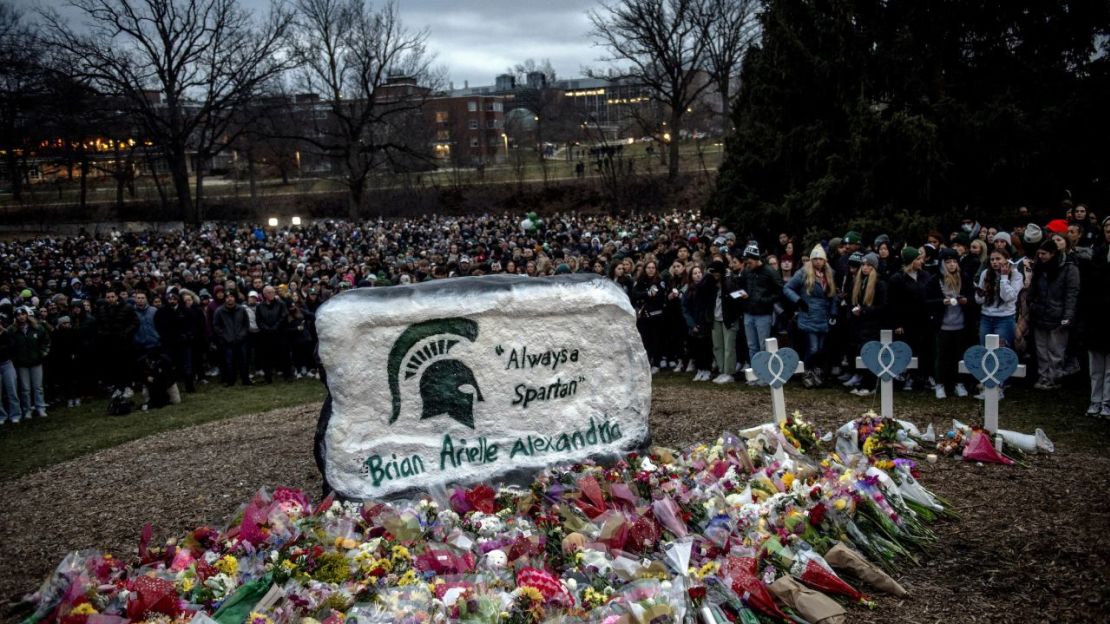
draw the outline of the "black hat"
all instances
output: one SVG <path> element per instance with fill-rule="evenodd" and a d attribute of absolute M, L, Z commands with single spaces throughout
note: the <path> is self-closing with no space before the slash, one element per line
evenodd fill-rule
<path fill-rule="evenodd" d="M 707 268 L 708 272 L 713 273 L 723 273 L 726 268 L 724 261 L 717 260 L 710 263 Z"/>
<path fill-rule="evenodd" d="M 848 261 L 850 265 L 858 266 L 863 264 L 863 254 L 857 251 L 852 253 L 849 257 Z"/>
<path fill-rule="evenodd" d="M 1038 250 L 1043 250 L 1048 252 L 1053 255 L 1055 255 L 1060 251 L 1055 241 L 1051 238 L 1047 238 L 1039 245 Z"/>
<path fill-rule="evenodd" d="M 955 250 L 951 248 L 945 248 L 939 251 L 939 260 L 943 262 L 950 259 L 955 260 L 959 260 L 959 253 Z"/>

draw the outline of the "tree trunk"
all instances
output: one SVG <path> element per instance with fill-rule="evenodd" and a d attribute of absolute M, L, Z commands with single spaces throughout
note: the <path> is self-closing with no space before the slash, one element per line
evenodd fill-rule
<path fill-rule="evenodd" d="M 257 172 L 253 150 L 247 150 L 246 155 L 247 159 L 250 200 L 250 204 L 253 211 L 257 212 L 258 206 Z"/>
<path fill-rule="evenodd" d="M 182 144 L 170 146 L 165 155 L 176 197 L 178 213 L 186 225 L 198 225 L 199 223 L 191 195 L 191 190 L 189 185 L 188 158 L 184 144 Z"/>
<path fill-rule="evenodd" d="M 88 179 L 89 167 L 89 157 L 86 149 L 82 148 L 80 152 L 80 170 L 81 176 L 79 198 L 79 209 L 83 214 L 87 207 Z"/>
<path fill-rule="evenodd" d="M 353 179 L 348 181 L 349 192 L 348 199 L 348 218 L 352 221 L 357 221 L 360 214 L 365 185 L 365 179 Z"/>
<path fill-rule="evenodd" d="M 195 207 L 194 212 L 195 224 L 198 224 L 203 218 L 203 188 L 204 170 L 208 160 L 198 153 L 195 162 L 194 172 L 195 176 Z"/>
<path fill-rule="evenodd" d="M 671 139 L 668 145 L 668 180 L 673 182 L 678 179 L 679 165 L 679 136 L 681 129 L 681 114 L 672 112 L 670 124 Z"/>
<path fill-rule="evenodd" d="M 724 136 L 731 135 L 730 110 L 730 99 L 729 95 L 730 83 L 729 77 L 725 76 L 718 81 L 718 86 L 721 91 L 720 95 L 722 108 L 721 111 L 721 129 Z"/>
<path fill-rule="evenodd" d="M 6 150 L 6 156 L 13 200 L 18 201 L 22 201 L 22 179 L 19 164 L 14 149 L 9 145 Z"/>

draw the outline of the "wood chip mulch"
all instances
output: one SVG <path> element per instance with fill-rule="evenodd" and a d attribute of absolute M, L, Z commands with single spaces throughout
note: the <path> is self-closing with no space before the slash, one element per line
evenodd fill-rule
<path fill-rule="evenodd" d="M 981 466 L 943 458 L 935 466 L 921 462 L 923 484 L 953 503 L 963 518 L 934 525 L 940 544 L 917 565 L 906 565 L 899 579 L 912 594 L 906 600 L 878 596 L 876 609 L 850 608 L 852 622 L 1090 622 L 1110 620 L 1110 458 L 1109 453 L 1063 448 L 1058 444 L 1056 454 L 1025 457 L 1028 467 Z M 96 548 L 122 555 L 134 554 L 143 524 L 153 522 L 156 539 L 165 539 L 206 523 L 220 526 L 261 487 L 283 485 L 302 488 L 316 497 L 322 485 L 310 453 L 318 407 L 301 407 L 245 416 L 149 437 L 0 483 L 0 524 L 0 614 L 8 614 L 12 604 L 39 585 L 69 551 Z M 658 387 L 653 397 L 652 428 L 655 443 L 678 447 L 766 421 L 771 402 L 764 392 L 736 392 L 701 384 Z M 827 397 L 794 390 L 788 394 L 790 410 L 799 409 L 824 432 L 860 414 L 866 403 L 847 398 L 830 403 Z M 923 427 L 930 421 L 942 432 L 954 417 L 973 421 L 973 402 L 963 400 L 947 410 L 902 415 Z M 158 418 L 156 411 L 142 417 Z"/>

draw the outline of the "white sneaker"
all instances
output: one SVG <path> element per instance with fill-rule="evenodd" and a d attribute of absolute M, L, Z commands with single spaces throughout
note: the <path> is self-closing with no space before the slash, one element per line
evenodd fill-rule
<path fill-rule="evenodd" d="M 858 374 L 855 374 L 847 381 L 842 384 L 846 387 L 855 387 L 859 385 L 862 380 L 862 376 Z"/>
<path fill-rule="evenodd" d="M 912 377 L 907 377 L 903 386 L 903 391 L 912 391 L 914 386 Z"/>
<path fill-rule="evenodd" d="M 1102 403 L 1091 403 L 1086 412 L 1086 415 L 1091 416 L 1098 416 L 1102 410 Z"/>
<path fill-rule="evenodd" d="M 685 372 L 689 373 L 696 372 L 696 367 L 694 362 L 691 358 L 691 360 L 689 360 L 685 369 Z"/>
<path fill-rule="evenodd" d="M 1103 404 L 1102 408 L 1099 414 L 1100 417 L 1105 418 L 1110 418 L 1110 402 L 1108 402 Z"/>
<path fill-rule="evenodd" d="M 660 368 L 656 366 L 652 366 L 651 369 L 651 374 L 654 375 L 659 373 L 660 372 Z"/>
<path fill-rule="evenodd" d="M 713 383 L 720 384 L 725 384 L 734 382 L 734 377 L 731 375 L 722 375 L 713 380 Z"/>
<path fill-rule="evenodd" d="M 969 393 L 965 386 L 961 383 L 957 383 L 955 386 L 955 391 L 957 396 L 961 398 L 967 397 Z"/>
<path fill-rule="evenodd" d="M 872 395 L 874 391 L 864 388 L 857 388 L 853 390 L 850 392 L 856 396 L 865 397 Z"/>
<path fill-rule="evenodd" d="M 944 386 L 941 384 L 937 384 L 934 386 L 935 396 L 937 400 L 943 400 L 947 398 L 946 392 Z"/>
<path fill-rule="evenodd" d="M 81 400 L 80 398 L 76 398 L 75 400 L 74 398 L 74 406 L 77 407 L 81 406 Z"/>
<path fill-rule="evenodd" d="M 669 365 L 667 360 L 665 359 L 661 359 L 659 365 L 659 369 L 664 369 L 669 368 Z"/>
<path fill-rule="evenodd" d="M 672 370 L 676 373 L 680 373 L 683 372 L 683 367 L 681 361 L 676 360 L 673 364 Z"/>

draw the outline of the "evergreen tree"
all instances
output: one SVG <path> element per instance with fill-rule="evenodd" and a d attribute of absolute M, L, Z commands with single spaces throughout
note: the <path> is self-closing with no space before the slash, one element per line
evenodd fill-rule
<path fill-rule="evenodd" d="M 1009 214 L 1019 204 L 1052 210 L 1066 188 L 1098 207 L 1106 206 L 1110 160 L 1101 144 L 1110 129 L 1104 111 L 1110 75 L 1110 8 L 1103 2 L 1066 1 L 1049 3 L 984 0 L 921 2 L 910 0 L 766 0 L 760 17 L 764 36 L 745 58 L 739 94 L 733 104 L 734 135 L 729 141 L 710 209 L 744 228 L 842 231 L 849 225 L 917 237 L 938 220 L 968 209 L 984 219 Z"/>

